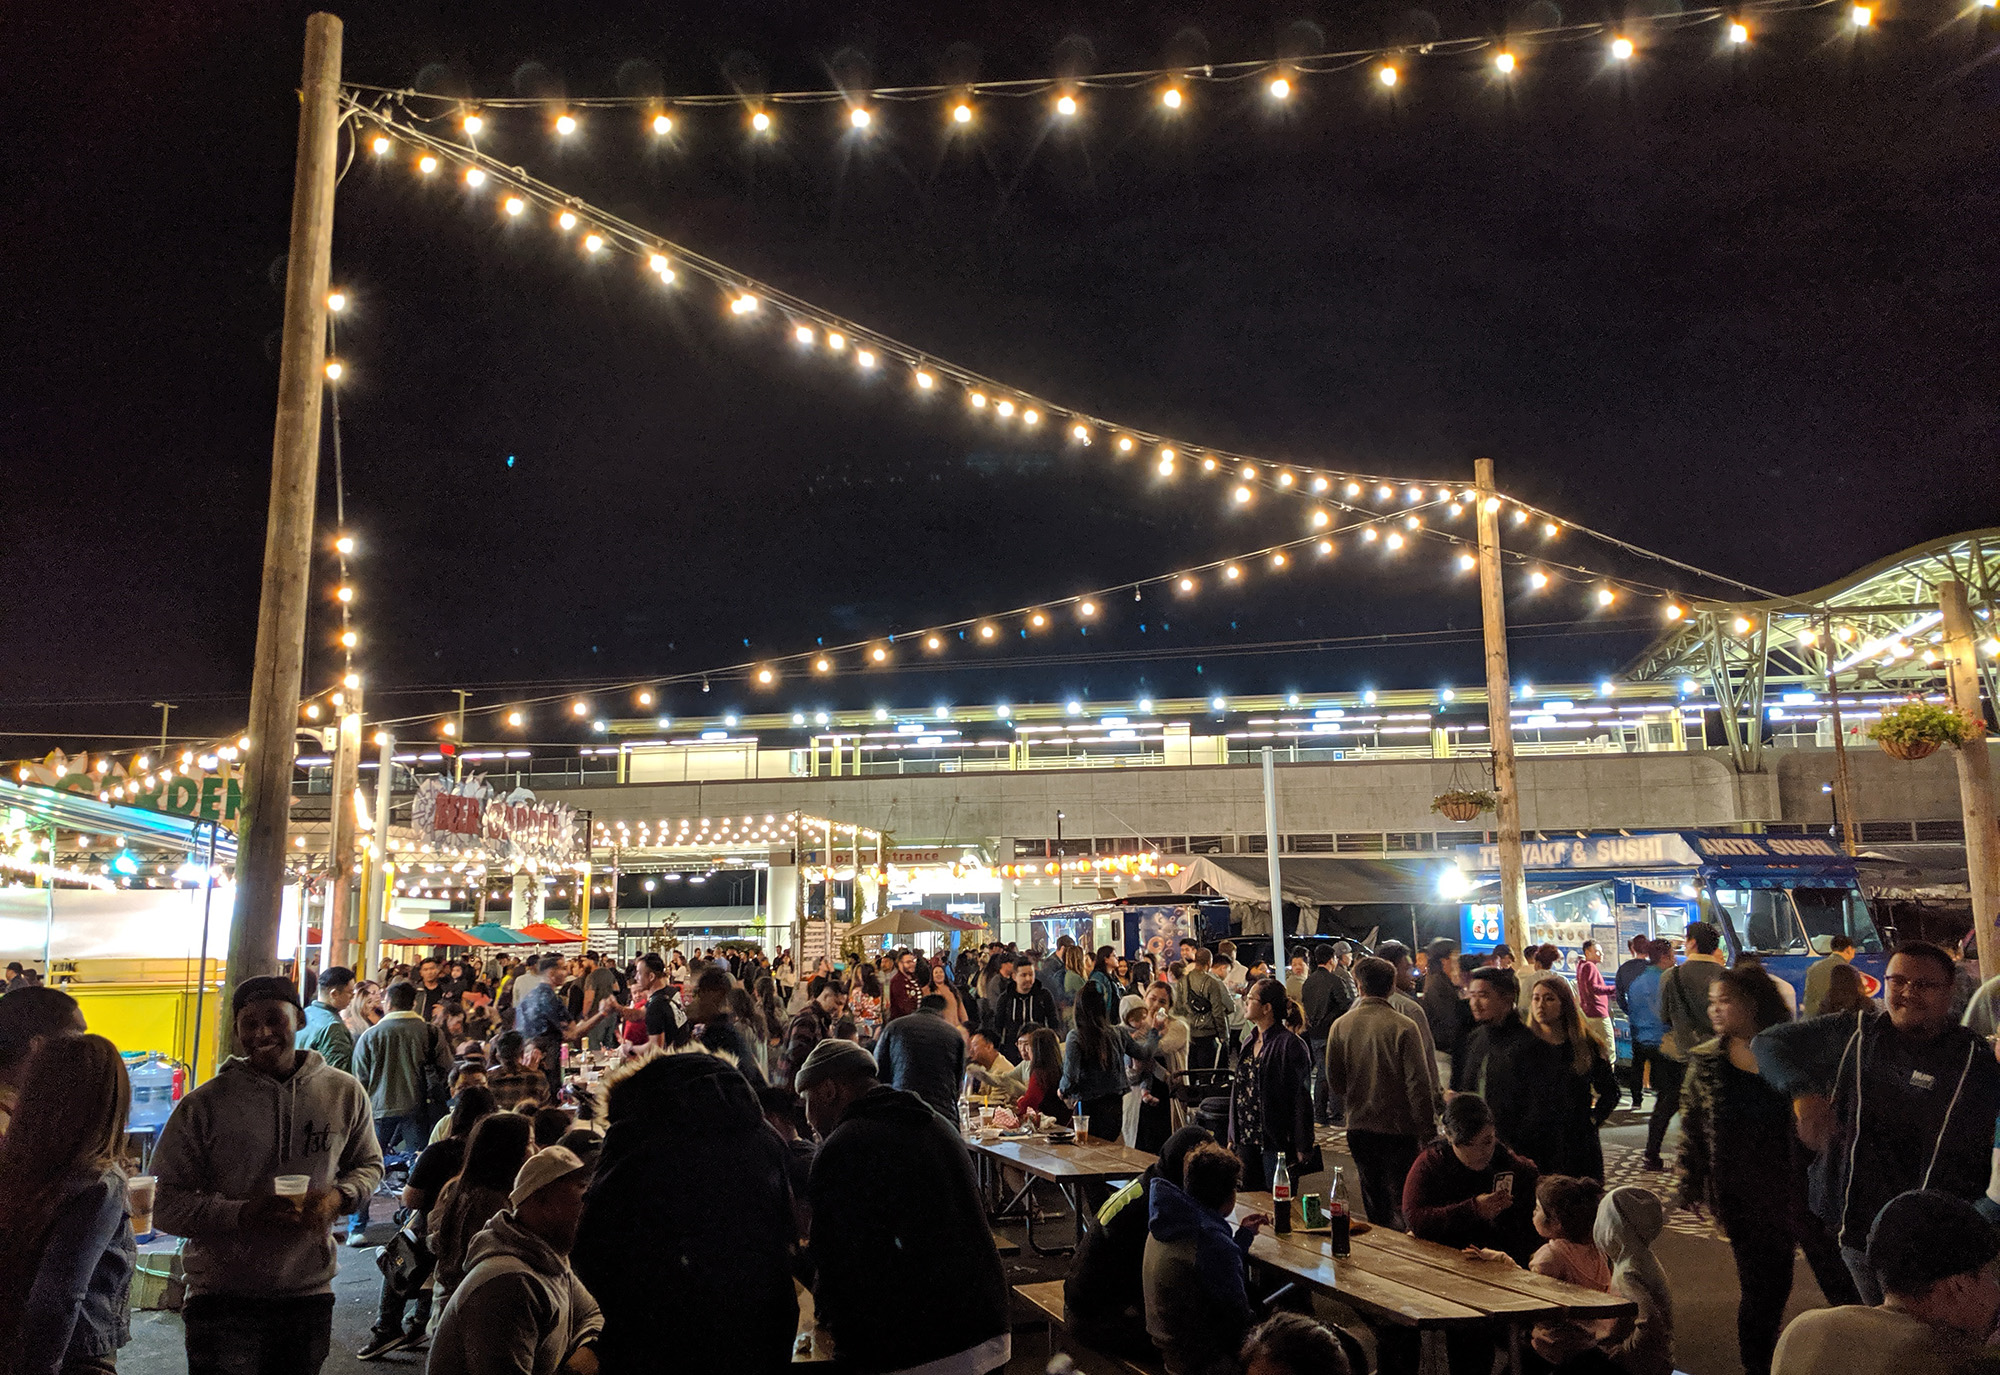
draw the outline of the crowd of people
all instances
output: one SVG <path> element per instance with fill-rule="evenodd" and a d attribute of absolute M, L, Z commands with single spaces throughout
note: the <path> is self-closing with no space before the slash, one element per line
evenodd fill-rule
<path fill-rule="evenodd" d="M 622 965 L 592 955 L 390 966 L 371 982 L 344 968 L 242 981 L 229 1008 L 235 1054 L 175 1106 L 138 1184 L 128 1174 L 126 1064 L 66 993 L 20 976 L 0 998 L 0 1325 L 24 1338 L 0 1351 L 0 1372 L 104 1375 L 128 1337 L 135 1208 L 183 1243 L 185 1344 L 190 1375 L 317 1372 L 330 1349 L 337 1242 L 380 1247 L 381 1306 L 361 1359 L 426 1348 L 432 1372 L 580 1374 L 655 1369 L 668 1321 L 675 1362 L 692 1369 L 774 1369 L 791 1363 L 803 1284 L 844 1370 L 979 1375 L 1010 1360 L 1009 1295 L 962 1130 L 965 1094 L 1148 1152 L 1156 1163 L 1094 1206 L 1066 1283 L 1067 1322 L 1081 1344 L 1185 1372 L 1345 1375 L 1362 1346 L 1262 1280 L 1246 1256 L 1264 1216 L 1230 1222 L 1238 1193 L 1322 1169 L 1321 1127 L 1341 1126 L 1369 1222 L 1626 1298 L 1634 1317 L 1537 1325 L 1531 1347 L 1543 1369 L 1670 1375 L 1674 1300 L 1653 1248 L 1671 1202 L 1714 1215 L 1737 1261 L 1739 1358 L 1752 1375 L 1975 1368 L 2000 1339 L 2000 1067 L 1985 1031 L 2000 985 L 1967 980 L 1951 951 L 1906 941 L 1889 960 L 1881 1007 L 1867 996 L 1841 940 L 1796 992 L 1748 958 L 1725 967 L 1714 927 L 1695 923 L 1681 945 L 1639 937 L 1611 978 L 1593 942 L 1564 974 L 1554 947 L 1463 956 L 1452 942 L 1322 945 L 1280 973 L 1191 939 L 1149 961 L 1061 942 L 1044 952 L 993 944 L 946 959 L 908 950 L 803 969 L 751 949 L 643 955 Z M 1661 1188 L 1606 1188 L 1599 1131 L 1624 1094 L 1654 1096 L 1645 1157 Z M 1782 1324 L 1800 1252 L 1831 1306 Z M 1614 1003 L 1631 1028 L 1631 1066 L 1620 1084 L 1610 1034 Z M 1453 1362 L 1493 1358 L 1455 1334 Z M 1674 1170 L 1661 1158 L 1674 1117 L 1681 1121 Z M 1401 1359 L 1390 1331 L 1378 1335 L 1384 1364 Z"/>

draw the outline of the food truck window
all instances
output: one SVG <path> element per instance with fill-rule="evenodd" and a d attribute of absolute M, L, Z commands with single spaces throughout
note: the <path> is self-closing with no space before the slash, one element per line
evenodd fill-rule
<path fill-rule="evenodd" d="M 1845 933 L 1862 952 L 1879 952 L 1883 947 L 1861 892 L 1851 888 L 1801 888 L 1789 890 L 1815 954 L 1831 949 L 1831 937 Z"/>
<path fill-rule="evenodd" d="M 1807 953 L 1807 947 L 1784 890 L 1756 888 L 1719 889 L 1715 893 L 1717 908 L 1725 917 L 1734 935 L 1740 953 Z"/>

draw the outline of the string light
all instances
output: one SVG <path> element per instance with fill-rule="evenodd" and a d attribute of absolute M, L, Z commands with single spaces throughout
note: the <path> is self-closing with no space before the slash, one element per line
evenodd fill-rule
<path fill-rule="evenodd" d="M 420 171 L 427 175 L 435 173 L 439 165 L 438 160 L 435 156 L 427 154 L 419 159 L 418 166 Z"/>
<path fill-rule="evenodd" d="M 972 117 L 972 109 L 968 104 L 960 103 L 953 108 L 952 115 L 953 121 L 960 125 L 970 124 Z"/>
<path fill-rule="evenodd" d="M 1378 81 L 1385 87 L 1393 87 L 1398 82 L 1398 70 L 1394 65 L 1386 63 L 1379 67 L 1377 73 Z"/>
<path fill-rule="evenodd" d="M 768 132 L 772 126 L 771 116 L 763 110 L 756 110 L 750 120 L 753 130 L 760 133 Z"/>
<path fill-rule="evenodd" d="M 1181 91 L 1175 87 L 1169 87 L 1161 94 L 1161 102 L 1166 108 L 1176 110 L 1181 107 L 1183 99 Z"/>
<path fill-rule="evenodd" d="M 858 130 L 867 128 L 871 122 L 870 112 L 864 108 L 855 108 L 850 112 L 849 121 L 852 127 Z"/>
<path fill-rule="evenodd" d="M 1272 79 L 1267 86 L 1267 91 L 1271 98 L 1280 101 L 1286 100 L 1291 95 L 1291 84 L 1287 78 L 1280 76 Z"/>
<path fill-rule="evenodd" d="M 335 291 L 328 294 L 326 301 L 327 308 L 335 314 L 344 311 L 348 300 L 343 292 Z"/>
<path fill-rule="evenodd" d="M 1613 39 L 1610 45 L 1610 51 L 1613 58 L 1619 61 L 1627 61 L 1633 56 L 1634 48 L 1632 41 L 1628 38 L 1621 36 Z"/>
<path fill-rule="evenodd" d="M 566 113 L 559 116 L 555 121 L 554 127 L 557 134 L 566 137 L 574 133 L 578 127 L 576 119 L 570 114 Z"/>
<path fill-rule="evenodd" d="M 1516 58 L 1511 52 L 1503 51 L 1495 56 L 1495 67 L 1502 75 L 1510 75 L 1516 70 Z"/>
<path fill-rule="evenodd" d="M 1056 112 L 1065 117 L 1074 116 L 1078 111 L 1078 103 L 1072 95 L 1064 94 L 1058 98 L 1055 104 Z"/>
<path fill-rule="evenodd" d="M 385 136 L 377 135 L 371 142 L 371 151 L 378 156 L 387 154 L 391 148 L 391 140 Z"/>
<path fill-rule="evenodd" d="M 565 231 L 573 229 L 578 222 L 577 217 L 572 211 L 564 210 L 559 214 L 557 222 L 560 228 Z"/>
<path fill-rule="evenodd" d="M 1747 26 L 1741 22 L 1731 22 L 1728 32 L 1729 41 L 1735 45 L 1748 44 L 1750 37 L 1750 32 Z"/>
<path fill-rule="evenodd" d="M 327 379 L 336 381 L 340 379 L 344 371 L 342 363 L 337 359 L 329 359 L 325 362 L 324 369 Z"/>
<path fill-rule="evenodd" d="M 1854 28 L 1867 28 L 1871 26 L 1873 21 L 1873 12 L 1872 7 L 1865 5 L 1854 5 L 1850 12 L 1850 22 Z"/>
<path fill-rule="evenodd" d="M 670 134 L 673 128 L 673 121 L 667 114 L 658 114 L 652 121 L 652 130 L 656 135 L 663 136 Z"/>
<path fill-rule="evenodd" d="M 525 202 L 518 196 L 509 196 L 504 203 L 505 212 L 511 216 L 519 216 L 525 208 Z"/>

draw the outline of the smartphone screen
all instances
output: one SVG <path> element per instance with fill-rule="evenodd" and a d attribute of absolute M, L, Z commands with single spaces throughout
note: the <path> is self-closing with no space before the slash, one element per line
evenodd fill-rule
<path fill-rule="evenodd" d="M 1499 1172 L 1495 1174 L 1494 1185 L 1494 1191 L 1511 1195 L 1514 1177 L 1512 1172 Z"/>

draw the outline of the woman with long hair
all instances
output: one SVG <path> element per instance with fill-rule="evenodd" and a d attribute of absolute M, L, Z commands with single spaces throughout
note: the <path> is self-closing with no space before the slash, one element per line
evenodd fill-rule
<path fill-rule="evenodd" d="M 1097 981 L 1093 978 L 1078 991 L 1073 1028 L 1065 1041 L 1060 1089 L 1063 1098 L 1077 1102 L 1091 1136 L 1108 1142 L 1123 1137 L 1123 1098 L 1128 1086 L 1124 1068 L 1124 1048 Z"/>
<path fill-rule="evenodd" d="M 1098 988 L 1108 1010 L 1117 1009 L 1123 995 L 1118 976 L 1112 946 L 1103 946 L 1096 951 L 1088 981 Z"/>
<path fill-rule="evenodd" d="M 1060 948 L 1059 959 L 1064 971 L 1062 996 L 1058 1005 L 1066 1011 L 1072 1010 L 1076 996 L 1088 980 L 1090 973 L 1090 965 L 1081 947 L 1071 943 Z"/>
<path fill-rule="evenodd" d="M 465 1148 L 464 1161 L 457 1175 L 443 1187 L 429 1213 L 429 1244 L 435 1260 L 435 1303 L 441 1310 L 466 1273 L 465 1258 L 470 1242 L 494 1215 L 506 1209 L 516 1176 L 531 1154 L 533 1122 L 521 1113 L 502 1111 L 485 1117 L 475 1126 Z"/>
<path fill-rule="evenodd" d="M 969 1034 L 968 1027 L 969 1018 L 964 1001 L 950 979 L 948 970 L 941 960 L 931 966 L 928 985 L 923 988 L 923 995 L 941 997 L 947 1004 L 941 1016 L 964 1033 Z"/>
<path fill-rule="evenodd" d="M 1523 1042 L 1524 1072 L 1520 1077 L 1530 1100 L 1508 1145 L 1536 1162 L 1543 1172 L 1603 1181 L 1603 1159 L 1599 1130 L 1617 1105 L 1620 1091 L 1614 1072 L 1598 1041 L 1587 1032 L 1575 994 L 1566 978 L 1554 975 L 1535 978 L 1529 987 L 1527 1023 L 1534 1039 Z"/>
<path fill-rule="evenodd" d="M 355 986 L 355 995 L 347 1007 L 340 1014 L 351 1035 L 357 1039 L 382 1017 L 382 984 L 368 980 L 360 980 Z"/>
<path fill-rule="evenodd" d="M 1251 1029 L 1240 1050 L 1231 1103 L 1231 1144 L 1244 1166 L 1246 1188 L 1268 1189 L 1281 1156 L 1296 1178 L 1316 1151 L 1311 1096 L 1312 1053 L 1295 1027 L 1303 1021 L 1280 981 L 1266 976 L 1245 990 L 1244 1012 Z"/>
<path fill-rule="evenodd" d="M 1027 1087 L 1015 1104 L 1015 1111 L 1024 1118 L 1031 1110 L 1067 1125 L 1073 1120 L 1070 1108 L 1062 1099 L 1060 1089 L 1063 1071 L 1064 1048 L 1050 1028 L 1037 1026 L 1031 1028 L 1020 1037 L 1018 1043 L 1022 1063 L 1026 1068 L 1025 1078 Z"/>
<path fill-rule="evenodd" d="M 115 1046 L 101 1035 L 74 1035 L 47 1039 L 30 1059 L 7 1134 L 0 1144 L 0 1334 L 0 1370 L 10 1375 L 88 1375 L 115 1370 L 116 1351 L 129 1340 L 129 1295 L 136 1253 L 128 1212 L 126 1178 L 121 1159 L 131 1090 L 127 1072 Z"/>
<path fill-rule="evenodd" d="M 763 1023 L 765 1046 L 772 1047 L 783 1032 L 786 1023 L 782 991 L 775 974 L 758 975 L 752 989 L 752 994 Z"/>
<path fill-rule="evenodd" d="M 1771 977 L 1752 960 L 1718 973 L 1708 992 L 1708 1017 L 1718 1036 L 1690 1051 L 1681 1101 L 1680 1206 L 1710 1209 L 1729 1242 L 1739 1275 L 1737 1330 L 1740 1360 L 1749 1375 L 1768 1373 L 1792 1286 L 1795 1244 L 1805 1243 L 1810 1263 L 1817 1224 L 1808 1211 L 1793 1112 L 1787 1095 L 1761 1076 L 1750 1045 L 1757 1033 L 1792 1019 Z M 1829 1303 L 1854 1300 L 1829 1293 Z"/>
<path fill-rule="evenodd" d="M 857 961 L 849 975 L 849 1011 L 856 1021 L 859 1040 L 864 1045 L 872 1043 L 880 1025 L 882 1000 L 883 996 L 881 982 L 874 967 L 865 961 Z"/>
<path fill-rule="evenodd" d="M 808 1001 L 816 999 L 828 983 L 839 981 L 829 957 L 821 956 L 816 961 L 812 973 L 806 981 Z"/>

